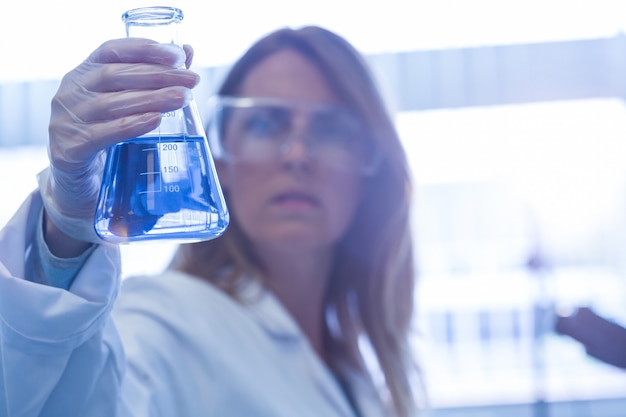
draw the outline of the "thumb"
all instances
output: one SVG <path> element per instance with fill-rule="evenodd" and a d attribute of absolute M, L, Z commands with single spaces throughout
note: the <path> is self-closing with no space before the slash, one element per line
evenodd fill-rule
<path fill-rule="evenodd" d="M 189 45 L 185 44 L 183 47 L 186 56 L 185 61 L 185 66 L 188 70 L 189 69 L 191 65 L 193 60 L 194 52 L 193 48 Z"/>

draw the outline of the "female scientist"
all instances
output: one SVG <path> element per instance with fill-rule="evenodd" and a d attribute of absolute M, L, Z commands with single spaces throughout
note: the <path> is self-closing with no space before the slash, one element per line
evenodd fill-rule
<path fill-rule="evenodd" d="M 232 67 L 221 87 L 216 101 L 222 111 L 211 120 L 219 176 L 231 214 L 231 224 L 223 236 L 211 241 L 181 245 L 167 270 L 157 276 L 130 277 L 121 282 L 119 247 L 98 241 L 93 232 L 93 213 L 102 175 L 102 153 L 109 145 L 151 131 L 160 122 L 160 113 L 184 106 L 199 78 L 180 66 L 191 61 L 192 51 L 141 39 L 117 39 L 102 44 L 87 60 L 65 76 L 52 102 L 49 144 L 50 166 L 39 175 L 39 185 L 0 234 L 0 416 L 181 416 L 362 417 L 415 415 L 419 380 L 409 347 L 413 302 L 414 273 L 409 223 L 410 183 L 404 152 L 377 88 L 361 56 L 342 38 L 322 28 L 280 29 L 259 40 Z"/>

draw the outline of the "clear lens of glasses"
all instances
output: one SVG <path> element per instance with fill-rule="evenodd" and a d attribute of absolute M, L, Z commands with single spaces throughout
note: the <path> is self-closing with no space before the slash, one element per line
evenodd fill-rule
<path fill-rule="evenodd" d="M 377 160 L 373 145 L 368 139 L 364 128 L 357 117 L 343 107 L 273 98 L 225 97 L 221 96 L 212 98 L 210 103 L 211 113 L 208 133 L 209 141 L 215 157 L 238 162 L 261 163 L 273 160 L 288 152 L 295 141 L 299 139 L 305 142 L 308 154 L 324 165 L 335 170 L 355 172 L 370 175 L 374 172 Z"/>

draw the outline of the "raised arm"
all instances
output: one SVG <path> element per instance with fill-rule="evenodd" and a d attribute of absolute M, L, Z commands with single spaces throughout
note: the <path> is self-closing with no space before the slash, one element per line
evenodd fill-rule
<path fill-rule="evenodd" d="M 52 101 L 49 146 L 50 166 L 39 174 L 39 190 L 31 195 L 0 234 L 0 416 L 116 416 L 119 392 L 126 366 L 123 348 L 110 314 L 118 294 L 120 282 L 120 258 L 118 247 L 100 243 L 93 230 L 93 215 L 101 179 L 104 152 L 109 145 L 148 132 L 159 124 L 160 113 L 182 107 L 190 97 L 190 89 L 198 83 L 197 74 L 180 67 L 191 59 L 191 51 L 142 39 L 128 39 L 107 41 L 92 53 L 87 60 L 66 75 Z M 78 258 L 75 278 L 64 288 L 48 284 L 55 266 L 49 259 Z M 27 276 L 34 253 L 42 248 L 50 253 L 36 253 L 43 265 L 34 272 L 35 276 Z M 79 256 L 91 248 L 87 256 Z"/>

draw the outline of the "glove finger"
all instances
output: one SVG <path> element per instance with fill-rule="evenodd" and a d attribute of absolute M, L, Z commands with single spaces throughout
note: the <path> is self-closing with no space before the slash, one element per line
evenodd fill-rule
<path fill-rule="evenodd" d="M 98 70 L 85 76 L 84 87 L 91 91 L 100 92 L 119 91 L 131 89 L 156 89 L 171 86 L 183 86 L 189 88 L 195 87 L 199 81 L 199 75 L 187 69 L 176 69 L 164 66 L 153 64 L 109 64 L 101 66 Z"/>
<path fill-rule="evenodd" d="M 92 63 L 150 63 L 159 64 L 176 68 L 184 66 L 186 59 L 186 54 L 184 49 L 176 45 L 161 43 L 149 39 L 139 38 L 121 38 L 107 41 L 90 54 L 86 61 Z"/>
<path fill-rule="evenodd" d="M 158 90 L 129 90 L 117 92 L 92 94 L 87 97 L 81 95 L 55 96 L 52 102 L 52 115 L 51 124 L 64 123 L 70 123 L 87 124 L 101 121 L 112 120 L 131 115 L 153 112 L 165 112 L 180 109 L 189 103 L 192 97 L 191 90 L 184 87 L 165 87 Z"/>
<path fill-rule="evenodd" d="M 70 123 L 61 123 L 57 126 L 50 126 L 49 157 L 52 165 L 62 171 L 67 172 L 76 171 L 78 175 L 84 168 L 88 166 L 97 154 L 103 149 L 119 141 L 136 137 L 146 133 L 158 126 L 161 120 L 161 113 L 156 112 L 128 116 L 119 119 L 88 124 Z M 63 141 L 64 137 L 73 137 L 72 141 Z"/>
<path fill-rule="evenodd" d="M 182 46 L 186 55 L 185 64 L 185 68 L 190 68 L 191 65 L 193 60 L 194 52 L 193 47 L 192 49 L 191 45 L 186 44 Z"/>
<path fill-rule="evenodd" d="M 103 64 L 83 63 L 64 77 L 59 90 L 60 94 L 72 92 L 79 94 L 87 94 L 95 92 L 106 92 L 136 89 L 157 89 L 170 86 L 183 86 L 189 88 L 195 87 L 200 79 L 198 74 L 186 69 L 175 69 L 170 67 L 154 64 Z"/>

